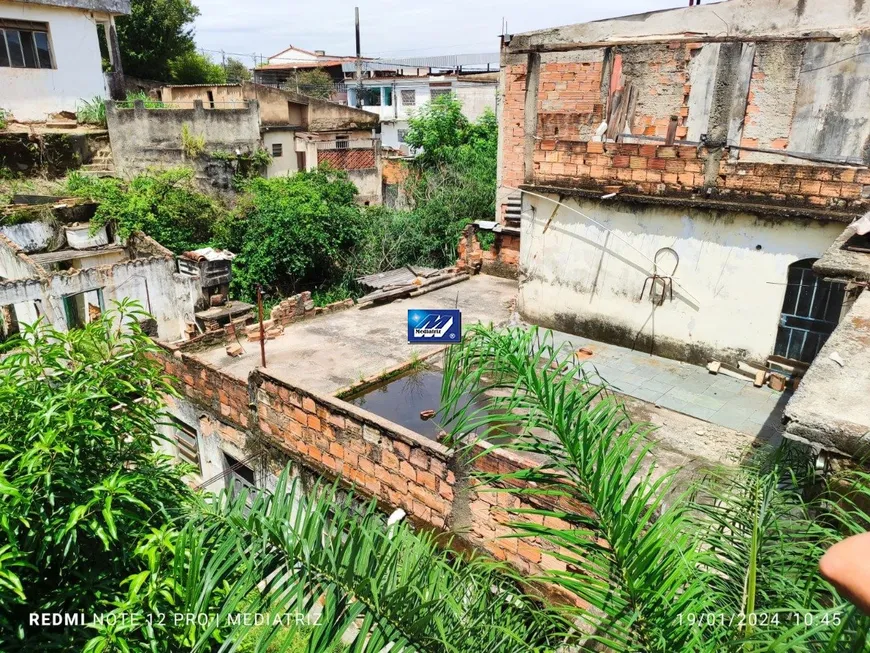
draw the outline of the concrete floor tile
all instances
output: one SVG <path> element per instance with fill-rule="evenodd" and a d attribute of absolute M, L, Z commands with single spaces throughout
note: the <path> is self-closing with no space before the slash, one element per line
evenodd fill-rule
<path fill-rule="evenodd" d="M 716 411 L 714 409 L 702 407 L 694 403 L 687 403 L 685 410 L 681 411 L 692 416 L 707 421 L 711 421 Z"/>
<path fill-rule="evenodd" d="M 688 405 L 687 402 L 680 400 L 668 395 L 663 395 L 656 403 L 656 405 L 683 413 L 687 413 L 687 409 Z"/>
<path fill-rule="evenodd" d="M 702 408 L 717 411 L 726 406 L 726 401 L 705 394 L 690 402 Z"/>
<path fill-rule="evenodd" d="M 648 390 L 652 392 L 659 392 L 660 395 L 670 391 L 674 386 L 669 384 L 660 382 L 653 379 L 647 380 L 640 384 L 640 388 Z"/>
<path fill-rule="evenodd" d="M 657 403 L 660 398 L 664 395 L 664 391 L 656 390 L 658 389 L 648 388 L 642 385 L 634 389 L 630 394 L 635 397 L 641 400 L 653 403 Z"/>
<path fill-rule="evenodd" d="M 709 421 L 719 425 L 739 431 L 745 432 L 746 428 L 745 424 L 746 420 L 746 415 L 741 411 L 735 411 L 728 407 L 724 407 L 713 414 Z"/>
<path fill-rule="evenodd" d="M 689 403 L 694 401 L 701 396 L 698 394 L 682 388 L 674 387 L 666 393 L 665 397 L 670 397 L 680 401 Z"/>

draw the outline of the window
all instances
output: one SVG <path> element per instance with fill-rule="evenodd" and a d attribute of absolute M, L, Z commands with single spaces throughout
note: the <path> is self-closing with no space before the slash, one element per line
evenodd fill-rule
<path fill-rule="evenodd" d="M 384 95 L 383 106 L 392 106 L 393 102 L 393 91 L 392 87 L 384 87 L 383 92 L 384 90 Z"/>
<path fill-rule="evenodd" d="M 360 89 L 360 95 L 362 106 L 381 106 L 381 87 L 376 87 L 374 88 L 364 88 Z"/>
<path fill-rule="evenodd" d="M 438 97 L 449 95 L 453 92 L 450 88 L 438 88 L 436 89 L 431 89 L 431 98 L 433 101 Z"/>
<path fill-rule="evenodd" d="M 297 164 L 297 171 L 306 171 L 306 152 L 296 152 Z"/>
<path fill-rule="evenodd" d="M 406 129 L 399 129 L 397 130 L 398 136 L 398 141 L 401 143 L 405 143 L 408 130 Z"/>
<path fill-rule="evenodd" d="M 282 157 L 283 153 L 283 143 L 272 143 L 272 156 L 275 158 Z"/>
<path fill-rule="evenodd" d="M 254 470 L 226 453 L 224 453 L 225 465 L 228 473 L 227 475 L 232 495 L 237 496 L 243 489 L 247 488 L 250 493 L 248 499 L 249 503 L 253 499 L 252 495 L 257 493 L 257 489 L 255 483 Z"/>
<path fill-rule="evenodd" d="M 349 141 L 348 137 L 345 133 L 344 135 L 337 135 L 336 138 L 335 145 L 336 149 L 349 149 Z"/>
<path fill-rule="evenodd" d="M 99 318 L 104 308 L 104 303 L 102 289 L 97 289 L 76 294 L 65 296 L 63 302 L 68 329 L 82 328 L 87 324 Z"/>
<path fill-rule="evenodd" d="M 178 451 L 179 457 L 186 462 L 200 468 L 200 461 L 198 447 L 197 433 L 196 429 L 181 421 L 174 417 L 170 417 L 175 430 L 175 441 Z"/>
<path fill-rule="evenodd" d="M 412 89 L 410 90 L 401 90 L 401 101 L 404 106 L 415 106 L 416 102 L 416 91 Z"/>
<path fill-rule="evenodd" d="M 40 68 L 49 69 L 53 67 L 47 24 L 24 21 L 19 21 L 0 19 L 0 67 L 33 68 Z"/>

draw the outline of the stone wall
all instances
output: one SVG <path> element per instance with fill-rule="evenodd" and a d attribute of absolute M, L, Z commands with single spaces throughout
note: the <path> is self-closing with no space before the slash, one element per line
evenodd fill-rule
<path fill-rule="evenodd" d="M 265 445 L 293 461 L 302 470 L 352 486 L 362 498 L 374 498 L 386 512 L 401 507 L 417 526 L 453 534 L 460 545 L 479 548 L 529 574 L 546 569 L 566 569 L 553 555 L 553 549 L 536 539 L 500 539 L 508 532 L 506 507 L 521 507 L 520 500 L 502 493 L 479 492 L 468 483 L 471 470 L 454 450 L 335 397 L 323 395 L 291 384 L 263 369 L 254 370 L 246 381 L 218 371 L 199 359 L 172 346 L 162 345 L 162 353 L 157 354 L 167 373 L 178 379 L 183 399 L 170 401 L 170 410 L 187 421 L 197 414 L 199 439 L 217 437 L 220 447 L 237 458 Z M 508 472 L 532 465 L 516 454 L 492 449 L 474 462 L 476 470 Z M 218 467 L 204 470 L 204 476 L 214 475 L 222 470 Z M 545 506 L 539 499 L 534 504 L 524 500 L 522 507 Z M 566 525 L 558 520 L 549 523 L 561 527 Z"/>

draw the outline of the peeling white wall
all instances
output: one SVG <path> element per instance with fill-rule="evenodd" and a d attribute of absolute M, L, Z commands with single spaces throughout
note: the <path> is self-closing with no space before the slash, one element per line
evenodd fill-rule
<path fill-rule="evenodd" d="M 20 224 L 0 226 L 0 234 L 4 235 L 15 243 L 27 253 L 37 252 L 46 249 L 56 239 L 56 229 L 52 226 L 45 222 L 29 222 Z"/>
<path fill-rule="evenodd" d="M 788 266 L 799 259 L 819 257 L 842 231 L 842 224 L 791 220 L 764 220 L 752 215 L 600 202 L 565 200 L 566 204 L 579 209 L 615 233 L 611 233 L 561 206 L 554 215 L 551 201 L 526 196 L 523 219 L 521 241 L 519 311 L 533 322 L 594 337 L 654 335 L 657 342 L 690 348 L 706 353 L 725 352 L 760 361 L 772 353 L 784 296 Z M 652 273 L 651 259 L 661 247 L 673 247 L 680 259 L 675 279 L 685 288 L 674 286 L 674 300 L 655 308 L 647 294 L 640 300 L 645 279 Z M 546 233 L 542 232 L 551 214 L 553 219 Z"/>
<path fill-rule="evenodd" d="M 39 69 L 0 67 L 0 108 L 12 113 L 16 120 L 25 122 L 44 121 L 50 114 L 62 111 L 74 111 L 80 100 L 92 100 L 95 96 L 107 97 L 99 48 L 96 19 L 108 20 L 107 16 L 81 10 L 0 0 L 0 18 L 48 23 L 54 69 Z"/>

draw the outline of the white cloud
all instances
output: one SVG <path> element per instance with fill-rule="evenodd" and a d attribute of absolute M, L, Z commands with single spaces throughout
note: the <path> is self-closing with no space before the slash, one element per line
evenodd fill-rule
<path fill-rule="evenodd" d="M 202 12 L 196 23 L 196 41 L 200 48 L 238 53 L 274 54 L 290 44 L 307 49 L 323 49 L 332 54 L 354 54 L 354 6 L 360 6 L 362 51 L 364 55 L 384 57 L 497 51 L 502 18 L 507 19 L 509 32 L 514 33 L 686 5 L 685 0 L 622 0 L 611 4 L 578 0 L 440 0 L 289 0 L 194 0 Z"/>

